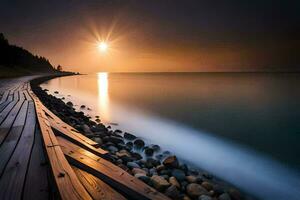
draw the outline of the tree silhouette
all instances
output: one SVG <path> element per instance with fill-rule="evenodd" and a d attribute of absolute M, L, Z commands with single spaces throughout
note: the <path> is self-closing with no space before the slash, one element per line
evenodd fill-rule
<path fill-rule="evenodd" d="M 0 33 L 0 65 L 12 68 L 22 69 L 23 71 L 34 72 L 52 72 L 55 70 L 51 64 L 50 64 L 49 60 L 44 57 L 36 55 L 34 55 L 28 51 L 20 47 L 14 45 L 10 45 L 8 41 L 5 37 L 3 33 Z"/>

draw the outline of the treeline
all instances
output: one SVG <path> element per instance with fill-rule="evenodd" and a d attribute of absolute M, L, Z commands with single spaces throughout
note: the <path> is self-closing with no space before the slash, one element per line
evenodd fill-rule
<path fill-rule="evenodd" d="M 39 55 L 34 55 L 28 51 L 20 47 L 14 45 L 10 45 L 8 41 L 2 33 L 0 33 L 0 77 L 1 75 L 5 75 L 5 71 L 9 71 L 9 73 L 11 73 L 15 72 L 20 75 L 25 74 L 29 74 L 41 72 L 53 72 L 55 71 L 54 67 L 50 64 L 49 60 L 44 57 L 38 56 Z"/>

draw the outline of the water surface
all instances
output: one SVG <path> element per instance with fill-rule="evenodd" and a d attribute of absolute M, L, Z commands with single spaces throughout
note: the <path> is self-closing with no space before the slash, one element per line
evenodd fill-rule
<path fill-rule="evenodd" d="M 183 160 L 209 171 L 251 193 L 255 193 L 259 197 L 265 199 L 286 199 L 287 195 L 291 199 L 297 199 L 300 194 L 299 172 L 300 168 L 300 95 L 298 91 L 300 83 L 300 74 L 284 73 L 146 73 L 119 73 L 97 73 L 99 74 L 56 78 L 42 85 L 52 93 L 57 90 L 61 96 L 76 103 L 78 109 L 82 103 L 93 109 L 88 114 L 92 116 L 99 115 L 105 123 L 115 122 L 123 129 L 134 133 L 150 142 L 159 144 L 165 148 L 171 150 Z"/>

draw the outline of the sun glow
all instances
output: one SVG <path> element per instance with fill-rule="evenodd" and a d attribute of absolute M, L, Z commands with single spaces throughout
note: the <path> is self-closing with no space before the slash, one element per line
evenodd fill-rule
<path fill-rule="evenodd" d="M 107 43 L 102 41 L 103 42 L 99 42 L 97 46 L 100 51 L 102 52 L 106 52 L 108 48 L 108 44 Z"/>

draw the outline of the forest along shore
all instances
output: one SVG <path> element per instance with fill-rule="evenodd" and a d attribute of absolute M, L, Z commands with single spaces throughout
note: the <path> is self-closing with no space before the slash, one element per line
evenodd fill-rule
<path fill-rule="evenodd" d="M 112 162 L 137 178 L 173 199 L 182 199 L 187 200 L 191 199 L 208 200 L 229 200 L 252 199 L 230 185 L 203 171 L 189 168 L 186 164 L 180 162 L 176 156 L 167 151 L 161 151 L 159 145 L 147 145 L 141 138 L 137 138 L 134 134 L 128 133 L 118 129 L 113 130 L 111 126 L 107 126 L 102 123 L 98 115 L 94 121 L 82 112 L 77 112 L 73 107 L 73 102 L 64 103 L 63 98 L 61 99 L 49 94 L 38 85 L 57 76 L 58 75 L 36 78 L 30 82 L 32 89 L 46 107 L 65 122 L 84 134 L 99 144 L 100 147 L 108 151 Z M 86 108 L 86 105 L 81 106 Z"/>

